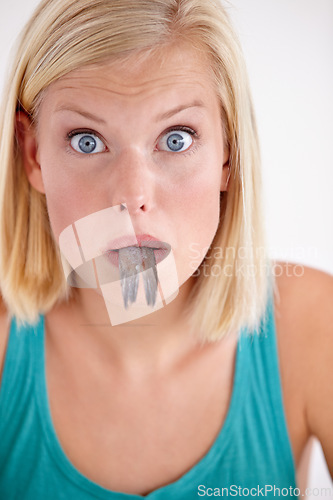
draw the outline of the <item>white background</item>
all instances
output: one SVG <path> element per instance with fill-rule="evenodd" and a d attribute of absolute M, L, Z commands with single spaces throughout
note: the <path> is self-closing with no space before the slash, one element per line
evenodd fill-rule
<path fill-rule="evenodd" d="M 262 152 L 266 202 L 266 223 L 273 256 L 299 262 L 333 273 L 333 143 L 332 139 L 333 95 L 333 0 L 231 0 L 228 10 L 233 20 L 241 40 L 247 63 L 258 122 Z"/>
<path fill-rule="evenodd" d="M 266 220 L 271 256 L 278 259 L 302 263 L 333 274 L 333 162 L 332 158 L 333 80 L 333 0 L 233 0 L 226 5 L 240 37 L 247 62 L 260 135 L 263 162 Z M 36 0 L 12 0 L 1 5 L 0 28 L 0 91 L 2 87 L 7 64 L 10 59 L 10 49 L 20 29 L 38 3 Z M 316 443 L 311 463 L 308 485 L 313 488 L 333 486 L 322 458 L 320 446 Z M 330 497 L 317 495 L 317 499 Z"/>

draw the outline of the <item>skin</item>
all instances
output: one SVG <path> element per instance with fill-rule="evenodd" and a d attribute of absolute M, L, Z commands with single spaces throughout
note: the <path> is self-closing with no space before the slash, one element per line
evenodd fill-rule
<path fill-rule="evenodd" d="M 159 486 L 175 479 L 195 463 L 211 445 L 227 412 L 232 387 L 236 336 L 201 350 L 189 336 L 182 312 L 193 283 L 189 245 L 195 242 L 203 257 L 217 230 L 220 190 L 227 189 L 228 167 L 228 151 L 224 148 L 218 102 L 206 62 L 187 47 L 167 49 L 163 63 L 155 59 L 142 65 L 114 63 L 73 72 L 49 87 L 40 111 L 38 129 L 34 129 L 25 115 L 18 117 L 25 169 L 32 185 L 46 195 L 51 224 L 56 240 L 64 227 L 82 216 L 126 201 L 136 232 L 148 232 L 172 245 L 182 285 L 178 296 L 171 304 L 146 318 L 118 327 L 100 328 L 85 325 L 108 322 L 103 301 L 94 291 L 81 290 L 79 303 L 55 306 L 46 317 L 47 340 L 46 357 L 48 388 L 52 415 L 57 434 L 68 457 L 81 472 L 105 487 L 125 492 L 144 494 Z M 332 311 L 333 279 L 329 275 L 307 268 L 301 277 L 291 273 L 281 263 L 283 272 L 276 278 L 280 301 L 274 304 L 284 406 L 296 467 L 300 464 L 302 453 L 310 435 L 316 435 L 322 444 L 331 474 L 333 470 L 332 442 L 333 399 L 332 384 L 333 318 Z M 73 153 L 65 139 L 66 134 L 76 128 L 88 128 L 102 135 L 108 149 L 89 159 Z M 169 127 L 181 125 L 200 130 L 200 138 L 186 155 L 160 151 L 160 139 Z M 203 101 L 205 108 L 190 108 L 160 122 L 155 122 L 156 115 L 195 100 Z M 54 110 L 68 104 L 85 109 L 106 121 L 103 125 L 71 112 Z M 156 457 L 159 450 L 167 448 L 170 442 L 177 443 L 174 456 Z M 137 473 L 130 480 L 127 473 L 129 468 Z M 114 398 L 104 398 L 106 393 L 112 393 Z"/>
<path fill-rule="evenodd" d="M 229 151 L 223 145 L 220 107 L 207 59 L 185 46 L 180 49 L 176 46 L 165 49 L 152 63 L 149 59 L 137 65 L 134 59 L 125 66 L 121 61 L 108 63 L 94 67 L 85 67 L 72 72 L 50 85 L 45 94 L 38 116 L 38 128 L 30 127 L 24 114 L 20 118 L 27 175 L 34 188 L 45 194 L 52 229 L 56 242 L 64 228 L 80 218 L 108 207 L 126 203 L 136 234 L 147 233 L 171 244 L 175 259 L 181 292 L 174 302 L 146 318 L 123 325 L 121 329 L 110 326 L 111 333 L 105 339 L 105 327 L 95 332 L 108 343 L 118 363 L 132 367 L 138 365 L 145 366 L 148 360 L 156 360 L 156 366 L 162 366 L 179 348 L 183 351 L 185 330 L 182 311 L 192 284 L 191 275 L 203 259 L 218 227 L 220 192 L 227 189 Z M 82 290 L 78 306 L 82 324 L 110 324 L 102 297 L 93 290 Z M 66 139 L 67 133 L 77 129 L 91 130 L 103 140 L 97 139 L 100 153 L 86 155 L 73 149 L 73 143 Z M 180 126 L 192 128 L 196 135 L 183 134 L 189 146 L 184 152 L 173 152 L 165 148 L 165 134 L 171 127 L 177 130 Z M 74 109 L 90 113 L 95 118 L 79 115 Z M 119 330 L 127 339 L 126 345 L 119 341 Z M 145 346 L 144 353 L 138 345 L 138 338 Z M 163 332 L 163 336 L 155 336 L 156 329 Z M 196 252 L 191 252 L 191 245 L 195 246 Z M 93 332 L 87 328 L 88 337 Z M 180 107 L 187 108 L 177 112 Z"/>

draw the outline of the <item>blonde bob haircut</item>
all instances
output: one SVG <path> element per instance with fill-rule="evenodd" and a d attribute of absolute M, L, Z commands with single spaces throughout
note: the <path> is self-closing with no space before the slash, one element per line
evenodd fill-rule
<path fill-rule="evenodd" d="M 75 297 L 77 290 L 69 287 L 65 279 L 59 252 L 51 231 L 45 196 L 30 185 L 24 169 L 20 150 L 15 131 L 15 116 L 20 109 L 29 114 L 33 123 L 38 120 L 38 109 L 43 97 L 43 93 L 51 83 L 70 72 L 83 66 L 104 62 L 111 58 L 125 58 L 134 54 L 148 56 L 172 43 L 189 43 L 210 58 L 217 91 L 221 104 L 221 116 L 225 133 L 224 140 L 230 151 L 229 163 L 230 173 L 228 191 L 220 194 L 220 222 L 213 241 L 204 259 L 194 274 L 195 280 L 185 313 L 190 319 L 192 330 L 203 341 L 213 342 L 246 326 L 250 332 L 257 330 L 265 314 L 268 299 L 274 287 L 271 261 L 267 258 L 265 238 L 259 149 L 256 126 L 246 69 L 241 49 L 225 8 L 216 0 L 42 0 L 18 40 L 4 95 L 1 114 L 0 187 L 0 282 L 2 296 L 10 317 L 15 316 L 19 324 L 37 322 L 39 314 L 46 314 L 55 304 Z"/>

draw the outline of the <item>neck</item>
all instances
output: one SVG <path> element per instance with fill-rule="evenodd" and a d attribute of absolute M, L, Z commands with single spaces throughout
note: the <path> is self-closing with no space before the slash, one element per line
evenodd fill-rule
<path fill-rule="evenodd" d="M 190 278 L 185 284 L 180 287 L 177 297 L 166 306 L 144 317 L 120 325 L 112 326 L 106 309 L 103 297 L 93 290 L 85 289 L 78 289 L 77 297 L 64 306 L 62 317 L 64 321 L 63 326 L 67 325 L 66 330 L 70 334 L 66 336 L 66 341 L 76 344 L 75 350 L 80 351 L 83 356 L 87 353 L 97 353 L 119 372 L 125 373 L 131 376 L 144 376 L 150 373 L 165 373 L 180 363 L 187 356 L 200 347 L 197 339 L 190 335 L 188 321 L 184 314 L 184 309 L 188 302 L 188 297 L 194 282 L 194 278 Z"/>

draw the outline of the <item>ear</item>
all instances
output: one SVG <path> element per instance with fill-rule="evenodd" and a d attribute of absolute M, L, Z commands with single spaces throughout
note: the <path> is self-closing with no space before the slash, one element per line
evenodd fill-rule
<path fill-rule="evenodd" d="M 229 154 L 229 148 L 225 146 L 224 152 L 222 172 L 221 177 L 221 181 L 220 190 L 221 192 L 226 191 L 228 191 L 228 186 L 230 175 Z"/>
<path fill-rule="evenodd" d="M 24 111 L 21 110 L 16 113 L 16 134 L 21 151 L 22 154 L 23 164 L 26 174 L 31 185 L 38 191 L 45 194 L 45 191 L 42 176 L 40 165 L 38 148 L 36 132 L 36 128 L 31 119 Z"/>

